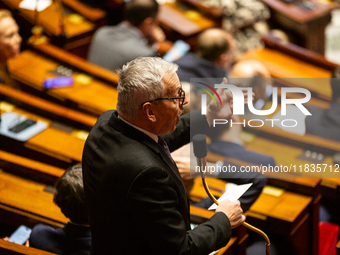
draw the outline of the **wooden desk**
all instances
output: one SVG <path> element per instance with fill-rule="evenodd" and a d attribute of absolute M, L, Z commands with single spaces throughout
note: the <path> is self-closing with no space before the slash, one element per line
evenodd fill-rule
<path fill-rule="evenodd" d="M 75 0 L 62 0 L 63 5 L 66 6 L 71 9 L 77 13 L 78 13 L 87 19 L 95 24 L 97 28 L 106 24 L 106 12 L 98 8 L 92 8 L 87 5 L 83 4 L 81 1 Z"/>
<path fill-rule="evenodd" d="M 269 238 L 271 233 L 282 235 L 282 239 L 290 242 L 293 246 L 296 254 L 312 254 L 308 252 L 315 248 L 314 240 L 318 240 L 318 231 L 314 237 L 313 214 L 315 213 L 312 208 L 314 208 L 312 197 L 291 192 L 284 190 L 280 196 L 274 196 L 263 192 L 246 214 L 247 216 L 247 222 L 265 231 Z M 191 216 L 194 221 L 201 222 L 205 217 L 208 218 L 214 213 L 200 208 L 192 207 L 191 208 Z M 219 182 L 221 181 L 207 178 L 207 182 L 212 181 L 210 187 L 213 193 L 216 184 L 218 188 L 224 188 L 215 181 Z M 315 182 L 312 178 L 310 181 L 312 187 L 317 182 L 320 187 L 320 179 Z M 304 241 L 301 248 L 299 246 L 301 241 Z M 296 182 L 304 183 L 304 180 L 299 180 Z M 196 195 L 198 194 L 197 190 L 192 193 Z M 195 181 L 195 185 L 199 183 L 200 180 Z M 200 189 L 204 191 L 203 187 L 195 187 Z M 318 189 L 313 187 L 313 192 Z M 203 193 L 203 197 L 207 197 Z"/>
<path fill-rule="evenodd" d="M 270 238 L 270 232 L 281 235 L 286 238 L 293 247 L 295 253 L 300 255 L 305 254 L 312 254 L 311 234 L 310 215 L 310 209 L 312 201 L 311 197 L 300 195 L 286 191 L 281 195 L 279 197 L 262 193 L 260 196 L 251 207 L 247 214 L 247 220 L 249 223 L 254 225 L 265 231 Z"/>
<path fill-rule="evenodd" d="M 307 164 L 312 164 L 312 162 L 296 158 L 304 152 L 304 149 L 291 145 L 280 142 L 274 141 L 257 136 L 255 136 L 253 140 L 245 145 L 247 149 L 251 150 L 268 155 L 272 156 L 275 160 L 277 165 L 290 166 L 297 166 Z M 297 179 L 299 177 L 303 178 L 314 177 L 318 177 L 317 175 L 300 173 L 300 168 L 296 168 L 296 171 L 293 173 Z M 331 156 L 326 156 L 323 162 L 328 165 L 333 164 Z M 324 176 L 326 178 L 326 172 Z"/>
<path fill-rule="evenodd" d="M 300 135 L 283 130 L 277 127 L 272 127 L 268 125 L 264 125 L 261 127 L 251 127 L 245 126 L 244 131 L 257 135 L 269 140 L 277 141 L 281 143 L 294 146 L 302 149 L 314 151 L 322 153 L 327 155 L 332 156 L 340 150 L 340 142 L 335 141 L 309 134 Z M 247 122 L 249 119 L 243 118 Z M 252 139 L 251 135 L 249 138 Z"/>
<path fill-rule="evenodd" d="M 37 180 L 41 183 L 47 184 L 53 186 L 55 182 L 65 171 L 65 169 L 59 168 L 36 160 L 23 157 L 19 155 L 0 150 L 0 168 L 8 172 L 12 173 L 17 174 L 17 173 L 26 175 L 31 177 Z"/>
<path fill-rule="evenodd" d="M 205 16 L 196 9 L 186 3 L 177 1 L 173 3 L 167 3 L 160 6 L 158 17 L 160 24 L 165 31 L 167 38 L 173 41 L 181 39 L 186 41 L 192 46 L 196 46 L 196 41 L 195 36 L 206 29 L 219 26 L 214 20 L 212 20 Z"/>
<path fill-rule="evenodd" d="M 321 183 L 323 192 L 323 196 L 327 199 L 334 201 L 339 201 L 340 197 L 340 178 L 323 178 Z"/>
<path fill-rule="evenodd" d="M 31 138 L 24 142 L 18 141 L 1 135 L 1 139 L 3 143 L 2 148 L 7 151 L 13 153 L 33 159 L 38 159 L 42 162 L 60 167 L 65 169 L 70 166 L 81 161 L 83 148 L 85 142 L 84 138 L 86 138 L 86 132 L 74 129 L 66 130 L 62 127 L 57 126 L 50 120 L 20 109 L 15 107 L 12 111 L 25 116 L 34 120 L 40 120 L 47 123 L 49 127 Z"/>
<path fill-rule="evenodd" d="M 66 38 L 61 37 L 62 30 L 60 26 L 62 17 L 59 11 L 57 3 L 53 1 L 51 5 L 39 13 L 37 18 L 35 11 L 19 8 L 19 4 L 22 0 L 3 0 L 2 2 L 16 14 L 14 16 L 21 29 L 20 32 L 25 42 L 31 35 L 31 29 L 36 22 L 44 27 L 44 33 L 48 35 L 53 43 L 62 47 L 65 49 L 86 59 L 87 55 L 88 47 L 91 41 L 93 34 L 98 27 L 104 24 L 105 12 L 95 9 L 90 8 L 78 1 L 74 0 L 63 0 L 64 8 L 64 27 Z M 76 13 L 80 18 L 75 23 L 72 19 L 72 16 Z"/>
<path fill-rule="evenodd" d="M 0 253 L 3 255 L 56 255 L 56 254 L 48 252 L 33 248 L 13 243 L 0 239 Z"/>
<path fill-rule="evenodd" d="M 319 213 L 321 194 L 321 178 L 308 178 L 308 175 L 300 176 L 298 175 L 289 179 L 279 179 L 273 174 L 274 179 L 269 178 L 268 183 L 279 186 L 283 188 L 304 194 L 312 197 L 311 209 L 309 219 L 311 226 L 310 232 L 312 240 L 311 244 L 313 245 L 312 251 L 318 251 L 318 231 Z M 294 165 L 298 166 L 300 165 L 311 164 L 311 162 L 306 161 L 296 158 L 305 150 L 285 143 L 274 142 L 261 137 L 255 137 L 253 141 L 247 144 L 247 149 L 254 150 L 258 152 L 270 155 L 275 159 L 277 165 L 289 166 Z M 328 165 L 333 164 L 332 159 L 329 155 L 323 163 Z M 323 175 L 327 177 L 327 174 Z M 302 177 L 302 179 L 297 177 Z M 313 175 L 309 176 L 313 177 Z"/>
<path fill-rule="evenodd" d="M 250 51 L 238 56 L 238 60 L 253 59 L 260 61 L 267 67 L 273 78 L 281 78 L 273 83 L 276 86 L 304 87 L 310 91 L 312 95 L 311 102 L 320 107 L 329 107 L 329 103 L 331 100 L 331 89 L 330 85 L 326 80 L 331 77 L 331 72 L 339 65 L 328 61 L 321 55 L 311 51 L 302 48 L 296 45 L 289 43 L 285 43 L 276 38 L 269 36 L 267 36 L 262 39 L 265 43 L 265 48 Z M 291 78 L 328 78 L 326 79 L 289 79 Z"/>
<path fill-rule="evenodd" d="M 194 201 L 198 201 L 208 196 L 204 188 L 201 178 L 196 178 L 195 177 L 193 186 L 189 193 L 190 198 Z M 216 197 L 221 197 L 225 191 L 226 182 L 222 180 L 213 178 L 206 178 L 206 181 L 209 187 L 212 194 Z"/>
<path fill-rule="evenodd" d="M 90 131 L 97 119 L 96 117 L 64 107 L 49 101 L 15 89 L 9 86 L 4 85 L 0 83 L 0 100 L 2 100 L 13 103 L 17 106 L 24 108 L 42 116 L 48 118 L 55 120 L 67 125 L 81 129 L 85 130 Z"/>
<path fill-rule="evenodd" d="M 92 77 L 92 73 L 87 72 L 86 68 L 96 67 L 96 66 L 80 62 L 84 67 L 67 64 L 65 65 L 64 62 L 54 60 L 52 57 L 44 56 L 41 54 L 28 50 L 22 52 L 17 57 L 12 59 L 9 62 L 9 68 L 13 78 L 22 84 L 23 89 L 31 93 L 34 93 L 39 96 L 71 108 L 97 116 L 110 109 L 115 109 L 118 95 L 116 89 L 106 82 L 104 82 L 96 76 Z M 45 90 L 43 87 L 43 82 L 45 78 L 54 77 L 56 76 L 48 72 L 55 69 L 60 65 L 64 65 L 70 68 L 74 71 L 75 83 L 69 87 L 49 89 Z M 86 74 L 89 80 L 89 84 L 78 82 L 76 76 Z M 116 77 L 113 73 L 104 70 L 105 75 L 107 73 Z M 62 51 L 66 56 L 71 54 Z M 103 70 L 98 67 L 94 70 Z"/>
<path fill-rule="evenodd" d="M 284 1 L 276 0 L 260 0 L 270 8 L 271 12 L 271 16 L 270 21 L 279 27 L 285 31 L 290 30 L 300 36 L 302 40 L 300 38 L 296 38 L 296 43 L 301 43 L 301 46 L 323 55 L 325 50 L 325 36 L 324 34 L 325 28 L 331 19 L 331 11 L 336 8 L 337 4 L 333 3 L 322 4 L 315 0 L 309 1 L 315 4 L 316 10 L 304 10 L 294 3 L 285 3 Z M 301 1 L 292 1 L 296 3 Z"/>
<path fill-rule="evenodd" d="M 92 64 L 85 60 L 60 48 L 48 43 L 44 44 L 38 45 L 30 45 L 32 51 L 36 52 L 40 55 L 42 55 L 47 58 L 51 59 L 59 63 L 79 71 L 94 77 L 99 80 L 104 82 L 111 86 L 116 87 L 119 80 L 118 75 L 110 70 L 101 67 L 96 65 Z"/>
<path fill-rule="evenodd" d="M 278 173 L 265 173 L 268 178 L 269 176 L 267 183 L 271 185 L 285 189 L 287 191 L 293 192 L 312 198 L 309 211 L 308 224 L 310 228 L 309 232 L 312 242 L 310 242 L 312 246 L 311 250 L 317 250 L 319 213 L 321 194 L 321 178 L 312 178 L 313 176 L 300 175 L 299 173 L 286 174 L 282 175 Z M 273 141 L 267 138 L 254 135 L 251 135 L 252 138 L 247 141 L 245 145 L 247 149 L 271 156 L 275 159 L 277 166 L 286 166 L 295 165 L 297 166 L 306 164 L 310 164 L 312 163 L 301 159 L 297 159 L 298 156 L 303 153 L 304 149 L 290 144 L 286 140 L 282 142 L 277 141 Z M 208 155 L 208 159 L 212 161 L 223 160 L 225 158 L 231 163 L 243 166 L 252 165 L 246 162 L 242 162 L 216 154 L 210 153 Z M 333 164 L 331 157 L 330 156 L 322 163 Z"/>
<path fill-rule="evenodd" d="M 59 208 L 53 203 L 53 194 L 48 192 L 44 191 L 46 185 L 32 181 L 1 171 L 0 174 L 0 209 L 2 217 L 0 219 L 3 224 L 18 226 L 23 223 L 27 226 L 31 228 L 38 223 L 43 223 L 55 227 L 61 227 L 69 221 L 61 212 Z"/>

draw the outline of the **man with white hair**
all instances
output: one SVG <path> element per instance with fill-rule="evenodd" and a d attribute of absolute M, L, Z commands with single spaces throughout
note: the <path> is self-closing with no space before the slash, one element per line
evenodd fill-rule
<path fill-rule="evenodd" d="M 208 254 L 226 245 L 231 237 L 231 229 L 245 221 L 239 201 L 230 202 L 229 200 L 221 202 L 213 216 L 205 223 L 192 230 L 190 228 L 190 216 L 188 198 L 183 182 L 176 166 L 169 153 L 190 141 L 190 124 L 198 133 L 212 124 L 213 118 L 230 117 L 232 95 L 228 92 L 219 92 L 224 106 L 207 105 L 207 116 L 203 116 L 197 111 L 180 117 L 183 107 L 188 101 L 182 88 L 176 73 L 178 67 L 159 58 L 145 57 L 135 59 L 124 66 L 119 72 L 118 96 L 117 111 L 109 111 L 101 115 L 89 135 L 84 147 L 83 161 L 84 187 L 88 202 L 92 237 L 91 254 L 196 254 Z"/>

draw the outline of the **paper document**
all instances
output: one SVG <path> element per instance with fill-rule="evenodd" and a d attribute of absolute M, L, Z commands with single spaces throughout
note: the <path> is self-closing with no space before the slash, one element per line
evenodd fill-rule
<path fill-rule="evenodd" d="M 42 11 L 48 7 L 52 4 L 52 0 L 22 0 L 24 1 L 20 2 L 19 7 L 20 8 L 24 9 L 33 10 L 33 11 L 37 9 L 38 12 Z"/>
<path fill-rule="evenodd" d="M 12 132 L 8 129 L 13 126 L 22 122 L 27 119 L 25 116 L 12 112 L 7 112 L 1 115 L 1 119 L 0 134 L 21 141 L 26 141 L 32 137 L 46 129 L 48 126 L 48 124 L 44 122 L 38 120 L 34 125 L 30 126 L 19 132 L 18 133 Z"/>
<path fill-rule="evenodd" d="M 219 203 L 226 199 L 228 199 L 232 202 L 237 200 L 251 187 L 252 183 L 248 183 L 250 184 L 234 185 L 230 185 L 226 186 L 226 191 L 218 200 Z M 217 208 L 217 206 L 214 202 L 214 204 L 207 209 L 209 210 L 213 210 Z"/>

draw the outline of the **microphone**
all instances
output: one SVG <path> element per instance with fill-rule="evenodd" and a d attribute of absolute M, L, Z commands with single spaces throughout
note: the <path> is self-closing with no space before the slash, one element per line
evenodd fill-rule
<path fill-rule="evenodd" d="M 193 142 L 194 154 L 197 159 L 198 165 L 200 167 L 200 171 L 202 179 L 202 182 L 206 192 L 216 205 L 219 205 L 219 203 L 215 197 L 214 197 L 209 188 L 206 181 L 205 176 L 206 162 L 205 157 L 207 156 L 207 152 L 206 137 L 202 134 L 198 134 L 193 137 Z M 266 255 L 270 255 L 270 241 L 267 235 L 261 230 L 253 226 L 246 222 L 245 222 L 241 224 L 243 225 L 249 229 L 259 234 L 265 239 L 266 243 Z"/>
<path fill-rule="evenodd" d="M 196 158 L 201 158 L 201 159 L 206 157 L 207 155 L 206 137 L 205 136 L 201 134 L 198 134 L 193 137 L 193 142 L 194 154 Z"/>
<path fill-rule="evenodd" d="M 210 191 L 206 182 L 205 175 L 206 165 L 206 161 L 205 157 L 207 156 L 207 152 L 206 137 L 202 134 L 196 134 L 193 138 L 193 142 L 194 154 L 197 159 L 197 164 L 199 167 L 203 185 L 207 194 L 212 200 L 212 201 L 218 205 L 219 203 L 217 200 Z"/>

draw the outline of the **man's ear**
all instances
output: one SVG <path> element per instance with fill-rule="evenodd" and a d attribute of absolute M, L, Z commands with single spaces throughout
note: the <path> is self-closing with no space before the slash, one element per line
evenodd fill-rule
<path fill-rule="evenodd" d="M 146 25 L 148 25 L 153 24 L 154 20 L 152 17 L 149 17 L 145 19 L 142 23 Z"/>
<path fill-rule="evenodd" d="M 261 95 L 262 93 L 261 94 L 262 90 L 261 92 L 261 87 L 259 86 L 253 86 L 253 91 L 255 94 L 256 95 Z"/>
<path fill-rule="evenodd" d="M 229 58 L 228 54 L 224 53 L 223 53 L 219 56 L 218 60 L 215 61 L 215 64 L 219 65 L 221 67 L 226 69 L 230 67 L 231 63 L 230 59 Z"/>
<path fill-rule="evenodd" d="M 156 118 L 157 119 L 155 114 L 153 110 L 152 104 L 149 102 L 145 103 L 142 107 L 143 113 L 146 118 L 152 122 L 156 122 Z"/>
<path fill-rule="evenodd" d="M 153 25 L 154 19 L 150 17 L 147 18 L 140 24 L 138 28 L 139 28 L 139 29 L 143 34 L 143 35 L 147 37 L 150 32 L 150 31 L 152 27 L 151 26 Z"/>

